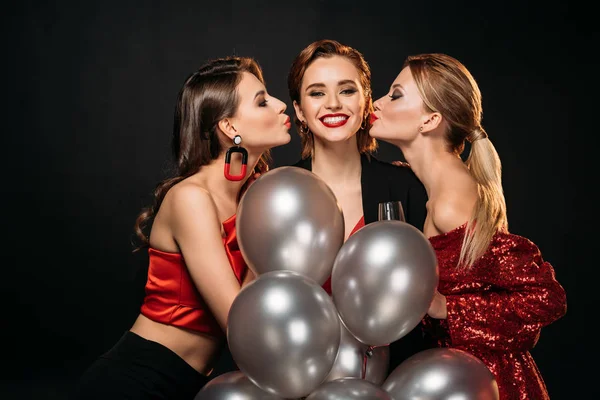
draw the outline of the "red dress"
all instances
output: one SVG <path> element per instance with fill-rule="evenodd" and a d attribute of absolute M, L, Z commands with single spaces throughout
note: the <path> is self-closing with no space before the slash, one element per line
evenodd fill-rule
<path fill-rule="evenodd" d="M 360 220 L 357 223 L 351 232 L 349 236 L 351 236 L 355 233 L 361 228 L 365 226 L 364 216 L 362 216 Z M 327 280 L 322 286 L 325 290 L 330 296 L 332 295 L 331 282 L 331 275 Z"/>
<path fill-rule="evenodd" d="M 524 237 L 506 233 L 497 233 L 485 254 L 469 270 L 461 270 L 456 268 L 465 231 L 466 224 L 447 233 L 429 238 L 438 258 L 439 272 L 439 292 L 445 296 L 447 301 L 447 319 L 437 320 L 426 316 L 423 321 L 425 334 L 441 347 L 453 347 L 468 351 L 483 361 L 496 377 L 501 399 L 531 399 L 540 400 L 549 399 L 544 381 L 529 351 L 533 348 L 539 339 L 541 328 L 562 317 L 566 312 L 566 296 L 563 287 L 556 281 L 553 267 L 543 259 L 536 245 Z"/>

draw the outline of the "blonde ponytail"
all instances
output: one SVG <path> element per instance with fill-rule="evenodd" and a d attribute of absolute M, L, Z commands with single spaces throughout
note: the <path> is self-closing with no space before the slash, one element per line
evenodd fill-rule
<path fill-rule="evenodd" d="M 506 211 L 506 205 L 501 182 L 501 162 L 496 150 L 483 128 L 476 128 L 467 138 L 471 143 L 471 151 L 465 163 L 478 186 L 478 198 L 472 216 L 468 222 L 459 260 L 459 266 L 470 267 L 480 257 L 484 254 L 492 238 L 497 231 L 507 231 L 508 225 Z"/>

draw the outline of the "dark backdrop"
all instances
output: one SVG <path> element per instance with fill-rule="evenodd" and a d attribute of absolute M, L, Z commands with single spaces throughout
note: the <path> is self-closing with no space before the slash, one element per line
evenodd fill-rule
<path fill-rule="evenodd" d="M 3 107 L 3 242 L 2 294 L 5 298 L 1 326 L 4 349 L 1 363 L 3 398 L 64 398 L 74 379 L 97 356 L 108 348 L 130 327 L 140 307 L 146 274 L 144 255 L 131 255 L 132 225 L 139 209 L 150 201 L 151 190 L 169 169 L 169 143 L 175 97 L 185 77 L 208 58 L 237 54 L 256 57 L 263 67 L 270 93 L 288 103 L 288 115 L 294 113 L 286 89 L 286 74 L 294 56 L 314 39 L 332 38 L 361 50 L 372 67 L 374 97 L 381 97 L 397 74 L 406 55 L 424 52 L 446 52 L 464 62 L 478 81 L 483 94 L 485 126 L 503 161 L 505 190 L 511 231 L 532 238 L 555 268 L 557 277 L 567 291 L 568 315 L 543 330 L 534 354 L 553 399 L 569 399 L 594 390 L 592 375 L 585 365 L 596 351 L 589 338 L 591 333 L 584 323 L 584 307 L 595 307 L 585 296 L 590 292 L 595 266 L 588 247 L 595 201 L 583 192 L 598 179 L 593 173 L 596 121 L 594 53 L 598 44 L 593 20 L 574 3 L 556 6 L 549 3 L 465 2 L 365 2 L 313 0 L 289 2 L 121 1 L 116 2 L 28 1 L 5 5 L 2 17 L 4 86 Z M 299 139 L 294 131 L 292 143 L 273 151 L 276 166 L 290 164 L 299 157 Z M 402 159 L 401 153 L 383 142 L 377 155 L 386 161 Z"/>

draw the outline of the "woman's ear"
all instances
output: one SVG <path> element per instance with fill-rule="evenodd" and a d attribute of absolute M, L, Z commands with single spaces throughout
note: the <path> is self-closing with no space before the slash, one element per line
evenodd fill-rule
<path fill-rule="evenodd" d="M 238 133 L 233 124 L 233 121 L 229 118 L 224 118 L 218 122 L 218 127 L 220 131 L 230 139 L 233 140 L 233 139 Z"/>
<path fill-rule="evenodd" d="M 294 100 L 293 103 L 297 119 L 302 122 L 305 122 L 305 117 L 297 101 Z"/>
<path fill-rule="evenodd" d="M 420 128 L 419 131 L 423 133 L 430 132 L 436 129 L 442 122 L 442 115 L 438 112 L 434 112 L 429 115 L 422 123 Z"/>

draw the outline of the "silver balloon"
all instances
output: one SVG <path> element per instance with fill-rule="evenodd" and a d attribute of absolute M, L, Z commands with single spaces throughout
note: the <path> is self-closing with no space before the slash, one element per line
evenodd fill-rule
<path fill-rule="evenodd" d="M 344 241 L 344 220 L 342 211 L 333 192 L 323 180 L 313 173 L 301 168 L 288 166 L 276 168 L 260 176 L 249 188 L 241 198 L 236 217 L 236 231 L 240 249 L 250 269 L 257 275 L 270 271 L 281 270 L 292 270 L 313 279 L 322 286 L 331 274 L 334 260 Z"/>
<path fill-rule="evenodd" d="M 420 352 L 408 358 L 392 371 L 382 386 L 395 400 L 446 399 L 477 400 L 499 400 L 499 394 L 496 380 L 494 376 L 482 361 L 468 352 L 457 349 L 445 348 L 436 348 Z"/>
<path fill-rule="evenodd" d="M 337 355 L 333 366 L 325 380 L 325 382 L 331 381 L 343 378 L 356 378 L 363 379 L 363 367 L 365 375 L 364 379 L 373 383 L 379 386 L 384 382 L 388 374 L 390 355 L 389 345 L 379 346 L 372 349 L 359 341 L 352 335 L 341 322 L 341 339 Z"/>
<path fill-rule="evenodd" d="M 429 241 L 420 230 L 405 222 L 394 220 L 385 220 L 368 224 L 349 238 L 341 248 L 335 260 L 332 275 L 332 291 L 333 299 L 342 320 L 350 332 L 361 342 L 371 345 L 385 345 L 401 338 L 418 325 L 428 310 L 438 284 L 438 266 L 435 252 Z"/>
<path fill-rule="evenodd" d="M 267 392 L 287 398 L 294 398 L 306 396 L 322 382 L 331 369 L 336 357 L 340 341 L 340 323 L 332 300 L 325 290 L 311 279 L 292 271 L 272 271 L 258 276 L 254 281 L 243 288 L 234 300 L 229 313 L 228 320 L 227 338 L 232 357 L 242 372 L 255 384 Z"/>
<path fill-rule="evenodd" d="M 231 371 L 218 376 L 209 381 L 198 393 L 193 400 L 284 400 L 283 398 L 266 392 L 259 388 L 254 384 L 240 371 Z"/>
<path fill-rule="evenodd" d="M 376 400 L 394 400 L 386 391 L 371 382 L 355 378 L 344 378 L 324 383 L 309 395 L 305 400 L 363 400 L 367 399 Z"/>

